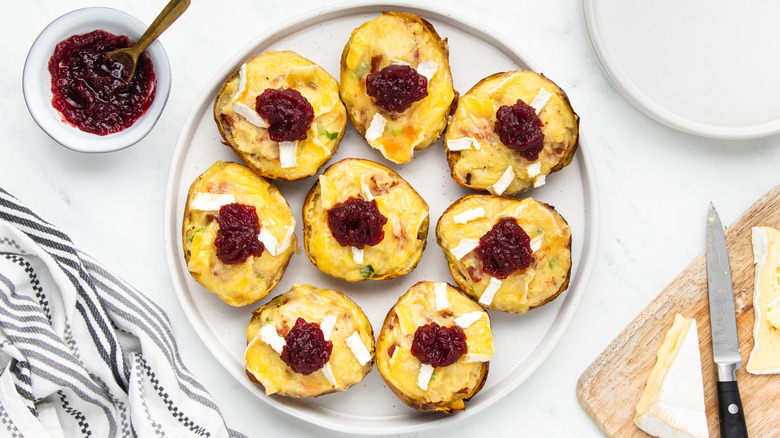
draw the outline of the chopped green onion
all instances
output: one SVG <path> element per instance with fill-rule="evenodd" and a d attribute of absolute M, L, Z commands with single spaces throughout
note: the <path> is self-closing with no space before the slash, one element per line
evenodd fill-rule
<path fill-rule="evenodd" d="M 362 267 L 361 267 L 359 271 L 362 278 L 367 279 L 371 278 L 374 274 L 374 269 L 371 265 L 367 265 Z"/>

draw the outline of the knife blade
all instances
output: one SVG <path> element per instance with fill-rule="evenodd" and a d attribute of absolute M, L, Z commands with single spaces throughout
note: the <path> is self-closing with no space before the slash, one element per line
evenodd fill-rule
<path fill-rule="evenodd" d="M 736 378 L 736 370 L 741 368 L 741 357 L 739 346 L 731 271 L 724 229 L 712 201 L 708 210 L 706 232 L 706 259 L 709 305 L 713 352 L 713 359 L 717 366 L 718 376 L 717 388 L 719 420 L 721 436 L 725 438 L 740 437 L 747 437 L 746 424 Z"/>

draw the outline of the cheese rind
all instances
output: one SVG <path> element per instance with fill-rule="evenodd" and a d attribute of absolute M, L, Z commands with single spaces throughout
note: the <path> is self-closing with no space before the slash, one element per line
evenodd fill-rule
<path fill-rule="evenodd" d="M 678 437 L 695 438 L 705 438 L 709 436 L 705 410 L 702 374 L 696 322 L 694 318 L 689 319 L 677 314 L 672 326 L 666 334 L 664 341 L 657 353 L 657 361 L 648 379 L 646 387 L 637 404 L 634 422 L 641 429 L 654 436 L 664 438 Z"/>
<path fill-rule="evenodd" d="M 753 333 L 754 345 L 746 365 L 746 370 L 753 374 L 780 374 L 780 366 L 780 310 L 780 232 L 774 228 L 766 227 L 752 227 L 752 240 L 755 268 L 753 303 L 755 318 Z"/>

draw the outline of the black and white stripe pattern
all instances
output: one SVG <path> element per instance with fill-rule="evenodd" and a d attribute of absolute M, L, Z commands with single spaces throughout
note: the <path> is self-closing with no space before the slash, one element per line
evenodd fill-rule
<path fill-rule="evenodd" d="M 228 428 L 208 392 L 183 365 L 169 321 L 164 311 L 130 285 L 112 274 L 91 257 L 78 251 L 66 235 L 36 215 L 0 187 L 0 436 L 127 437 L 238 437 L 242 435 Z"/>

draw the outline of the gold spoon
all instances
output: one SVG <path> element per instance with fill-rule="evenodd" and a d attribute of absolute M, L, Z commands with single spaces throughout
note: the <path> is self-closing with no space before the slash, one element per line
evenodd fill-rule
<path fill-rule="evenodd" d="M 130 82 L 134 75 L 137 63 L 140 56 L 148 46 L 162 34 L 189 6 L 191 0 L 170 0 L 154 21 L 140 38 L 137 43 L 130 47 L 115 50 L 108 53 L 104 56 L 103 61 L 105 63 L 110 59 L 119 64 L 119 74 L 126 82 Z"/>

